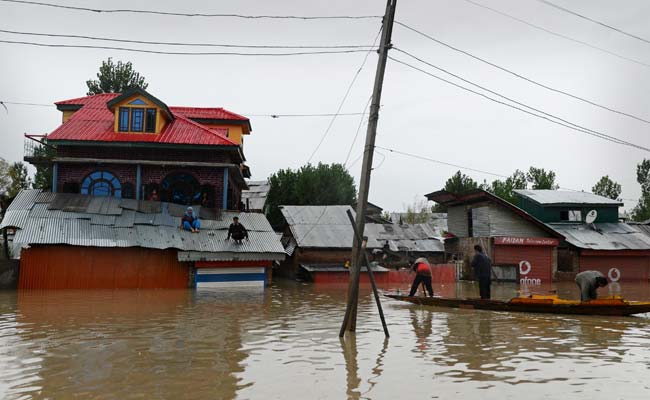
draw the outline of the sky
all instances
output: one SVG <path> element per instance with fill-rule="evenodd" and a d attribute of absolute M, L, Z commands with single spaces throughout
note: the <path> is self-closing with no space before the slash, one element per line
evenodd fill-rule
<path fill-rule="evenodd" d="M 332 117 L 272 117 L 268 114 L 335 114 L 366 53 L 311 55 L 285 57 L 160 55 L 97 49 L 49 48 L 0 43 L 0 101 L 46 104 L 86 95 L 86 80 L 94 78 L 103 59 L 130 61 L 149 83 L 148 91 L 171 106 L 221 107 L 250 117 L 254 132 L 245 138 L 244 151 L 255 180 L 262 180 L 281 168 L 298 168 L 306 163 L 325 133 Z M 376 145 L 504 176 L 534 166 L 555 171 L 560 187 L 588 191 L 605 174 L 622 185 L 625 209 L 633 208 L 641 192 L 636 180 L 636 167 L 650 152 L 617 144 L 562 127 L 472 94 L 390 60 L 386 69 Z M 458 48 L 544 84 L 649 121 L 650 68 L 535 29 L 464 0 L 398 0 L 396 20 Z M 136 40 L 254 45 L 372 45 L 380 29 L 380 19 L 283 20 L 193 17 L 113 13 L 96 13 L 4 2 L 0 2 L 0 29 L 25 32 L 83 35 Z M 397 48 L 506 96 L 569 121 L 642 146 L 650 147 L 650 124 L 617 114 L 534 85 L 395 25 L 390 56 L 439 75 L 445 75 L 404 55 Z M 155 9 L 160 11 L 260 15 L 383 15 L 384 0 L 276 1 L 82 1 L 64 0 L 55 3 L 82 7 Z M 459 169 L 379 149 L 375 154 L 369 201 L 391 211 L 398 211 L 440 188 Z M 650 43 L 635 39 L 533 0 L 472 0 L 539 26 L 650 65 Z M 0 108 L 0 158 L 19 162 L 23 155 L 23 133 L 40 134 L 53 131 L 61 123 L 61 113 L 53 106 L 7 105 L 8 111 Z M 650 1 L 552 0 L 556 4 L 650 40 Z M 350 147 L 349 170 L 358 182 L 362 152 L 368 117 L 342 115 L 337 117 L 311 162 L 344 163 Z M 370 98 L 378 55 L 371 52 L 342 107 L 341 113 L 361 113 Z M 46 43 L 108 45 L 87 40 L 25 36 L 0 32 L 0 40 L 19 40 Z M 173 51 L 200 51 L 206 48 L 114 44 L 118 46 Z M 481 183 L 496 177 L 466 169 L 465 173 Z M 358 139 L 352 142 L 361 123 Z"/>

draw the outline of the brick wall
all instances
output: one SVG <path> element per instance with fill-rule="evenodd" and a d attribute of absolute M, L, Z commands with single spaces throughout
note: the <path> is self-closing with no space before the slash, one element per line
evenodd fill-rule
<path fill-rule="evenodd" d="M 141 167 L 141 183 L 144 187 L 149 184 L 160 184 L 165 177 L 170 173 L 181 172 L 189 173 L 193 175 L 201 186 L 206 185 L 212 186 L 214 190 L 210 195 L 215 207 L 223 209 L 224 168 L 192 167 L 188 167 L 182 168 L 178 167 L 146 166 Z M 137 169 L 136 165 L 113 164 L 71 164 L 59 163 L 58 180 L 58 187 L 61 192 L 66 183 L 76 183 L 80 186 L 85 177 L 91 173 L 98 170 L 104 170 L 110 172 L 119 179 L 122 185 L 129 183 L 135 186 Z M 241 190 L 232 179 L 229 179 L 229 187 L 233 192 L 235 200 L 238 201 L 241 195 Z"/>

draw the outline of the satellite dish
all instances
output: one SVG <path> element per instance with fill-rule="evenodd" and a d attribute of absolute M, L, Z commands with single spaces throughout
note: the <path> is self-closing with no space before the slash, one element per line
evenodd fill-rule
<path fill-rule="evenodd" d="M 597 217 L 597 211 L 595 210 L 590 210 L 587 214 L 585 220 L 586 223 L 589 224 L 593 224 Z"/>

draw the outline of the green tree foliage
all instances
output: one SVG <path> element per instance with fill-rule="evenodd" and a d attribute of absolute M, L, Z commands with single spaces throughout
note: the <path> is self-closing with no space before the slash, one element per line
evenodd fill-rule
<path fill-rule="evenodd" d="M 466 193 L 479 188 L 479 184 L 467 175 L 464 174 L 459 170 L 446 181 L 444 189 L 445 190 L 451 193 L 457 194 L 461 194 Z M 434 212 L 447 212 L 447 208 L 443 205 L 439 204 L 435 204 L 431 210 Z"/>
<path fill-rule="evenodd" d="M 0 196 L 7 198 L 13 198 L 23 189 L 31 188 L 31 180 L 29 177 L 27 168 L 25 164 L 21 162 L 16 162 L 12 164 L 7 163 L 5 160 L 0 158 Z"/>
<path fill-rule="evenodd" d="M 297 170 L 287 169 L 279 170 L 268 179 L 271 187 L 267 196 L 267 216 L 272 226 L 281 226 L 283 219 L 279 207 L 281 205 L 352 205 L 356 200 L 356 189 L 353 177 L 347 171 L 342 164 L 324 164 L 320 163 L 316 166 L 308 164 Z"/>
<path fill-rule="evenodd" d="M 402 219 L 401 223 L 406 224 L 416 224 L 427 223 L 431 216 L 431 209 L 428 204 L 428 203 L 425 199 L 420 200 L 416 198 L 413 203 L 406 206 L 406 214 Z M 399 223 L 401 221 L 392 221 L 395 223 Z"/>
<path fill-rule="evenodd" d="M 595 194 L 609 198 L 615 200 L 617 200 L 622 190 L 621 185 L 614 181 L 610 179 L 608 175 L 604 176 L 593 186 L 592 191 Z"/>
<path fill-rule="evenodd" d="M 644 221 L 650 218 L 650 160 L 645 159 L 637 165 L 637 181 L 641 187 L 641 196 L 638 203 L 632 211 L 632 219 L 636 221 Z"/>
<path fill-rule="evenodd" d="M 555 172 L 551 171 L 547 171 L 542 168 L 531 167 L 526 175 L 527 181 L 532 184 L 532 189 L 536 190 L 545 189 L 556 190 L 560 187 L 555 183 L 556 176 Z"/>
<path fill-rule="evenodd" d="M 110 56 L 107 61 L 103 61 L 98 73 L 97 74 L 97 80 L 90 80 L 86 81 L 88 89 L 87 95 L 91 95 L 103 93 L 121 93 L 132 87 L 138 87 L 144 89 L 148 87 L 144 77 L 134 70 L 131 62 L 124 63 L 119 60 L 116 65 Z"/>
<path fill-rule="evenodd" d="M 495 180 L 490 184 L 484 182 L 481 186 L 481 188 L 513 204 L 516 204 L 517 198 L 513 190 L 527 189 L 528 182 L 525 173 L 517 169 L 512 175 L 504 180 Z"/>
<path fill-rule="evenodd" d="M 41 161 L 36 166 L 36 172 L 34 178 L 33 187 L 37 189 L 48 191 L 52 189 L 53 175 L 53 169 L 50 161 L 56 156 L 56 149 L 52 147 L 44 145 L 34 148 L 34 158 Z"/>

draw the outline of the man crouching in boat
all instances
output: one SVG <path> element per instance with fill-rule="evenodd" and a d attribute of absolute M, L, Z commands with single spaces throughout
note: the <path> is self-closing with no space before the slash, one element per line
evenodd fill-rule
<path fill-rule="evenodd" d="M 475 255 L 471 263 L 471 267 L 473 268 L 475 275 L 479 282 L 480 299 L 490 299 L 491 295 L 490 292 L 492 268 L 491 261 L 489 257 L 484 253 L 483 248 L 479 245 L 474 245 Z"/>
<path fill-rule="evenodd" d="M 424 283 L 425 287 L 428 292 L 430 297 L 433 297 L 432 278 L 431 268 L 427 258 L 421 257 L 416 259 L 413 265 L 412 269 L 416 272 L 416 276 L 414 280 L 410 291 L 409 296 L 410 297 L 414 296 L 420 284 L 420 283 Z"/>
<path fill-rule="evenodd" d="M 599 287 L 603 287 L 607 286 L 608 282 L 604 275 L 597 271 L 584 271 L 576 275 L 575 281 L 580 290 L 581 296 L 581 302 L 585 302 L 597 299 L 597 290 Z"/>

